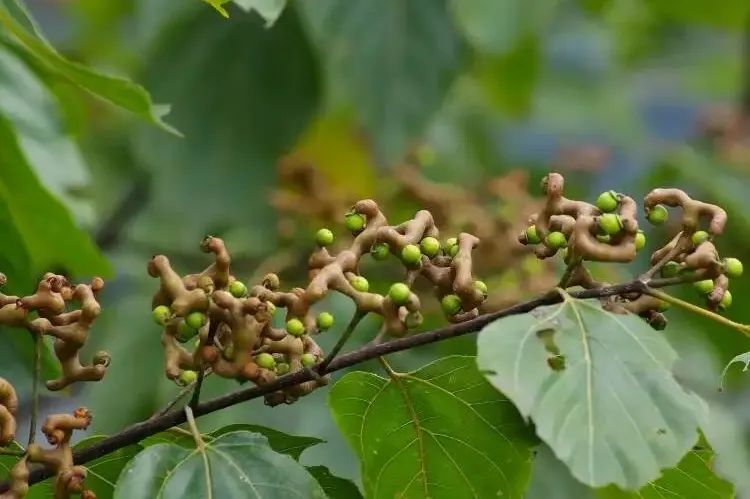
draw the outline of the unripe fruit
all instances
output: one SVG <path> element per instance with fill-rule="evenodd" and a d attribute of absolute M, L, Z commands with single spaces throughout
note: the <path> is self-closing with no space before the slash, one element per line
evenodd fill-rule
<path fill-rule="evenodd" d="M 673 277 L 677 276 L 680 271 L 681 267 L 679 263 L 674 261 L 669 261 L 661 268 L 661 276 L 666 278 Z"/>
<path fill-rule="evenodd" d="M 670 307 L 670 303 L 662 300 L 659 301 L 659 306 L 657 310 L 660 312 L 664 312 L 667 311 Z"/>
<path fill-rule="evenodd" d="M 691 240 L 694 246 L 697 246 L 709 240 L 709 235 L 706 231 L 701 230 L 694 232 L 691 237 Z"/>
<path fill-rule="evenodd" d="M 264 352 L 259 354 L 255 356 L 255 362 L 258 366 L 262 368 L 271 370 L 275 368 L 276 362 L 273 355 Z"/>
<path fill-rule="evenodd" d="M 388 258 L 390 251 L 389 245 L 386 243 L 376 243 L 371 247 L 370 252 L 372 256 L 375 260 L 382 261 Z"/>
<path fill-rule="evenodd" d="M 410 288 L 406 284 L 402 283 L 394 283 L 390 288 L 388 294 L 391 300 L 398 305 L 403 305 L 407 303 L 411 294 Z"/>
<path fill-rule="evenodd" d="M 401 258 L 404 263 L 410 266 L 417 265 L 421 260 L 421 251 L 419 246 L 412 244 L 408 244 L 402 249 L 401 254 Z"/>
<path fill-rule="evenodd" d="M 480 280 L 476 280 L 474 283 L 475 288 L 479 290 L 485 296 L 489 295 L 488 294 L 488 289 L 487 284 Z"/>
<path fill-rule="evenodd" d="M 723 263 L 724 263 L 725 272 L 728 277 L 735 278 L 740 277 L 743 273 L 743 264 L 738 258 L 725 258 Z"/>
<path fill-rule="evenodd" d="M 726 290 L 719 304 L 719 308 L 722 310 L 726 309 L 730 307 L 732 303 L 732 296 L 729 290 Z"/>
<path fill-rule="evenodd" d="M 616 192 L 612 190 L 601 193 L 598 198 L 597 197 L 596 206 L 603 212 L 610 212 L 614 211 L 617 207 L 619 203 L 618 197 Z"/>
<path fill-rule="evenodd" d="M 545 245 L 552 249 L 558 249 L 567 246 L 567 240 L 564 234 L 558 231 L 549 233 L 545 239 Z"/>
<path fill-rule="evenodd" d="M 706 279 L 706 280 L 697 281 L 693 285 L 700 293 L 704 294 L 708 294 L 714 289 L 714 284 L 712 280 Z"/>
<path fill-rule="evenodd" d="M 178 380 L 181 385 L 186 386 L 196 382 L 197 378 L 197 372 L 190 370 L 184 370 L 179 374 Z"/>
<path fill-rule="evenodd" d="M 458 314 L 461 310 L 461 300 L 457 295 L 451 294 L 443 297 L 441 301 L 441 305 L 445 313 L 452 316 Z"/>
<path fill-rule="evenodd" d="M 607 244 L 611 241 L 611 236 L 607 234 L 598 234 L 597 233 L 596 238 L 599 242 Z"/>
<path fill-rule="evenodd" d="M 247 292 L 247 288 L 245 284 L 238 280 L 234 280 L 236 281 L 231 282 L 229 286 L 229 290 L 232 295 L 236 298 L 241 298 L 246 296 Z"/>
<path fill-rule="evenodd" d="M 184 343 L 188 342 L 191 339 L 196 336 L 198 332 L 194 329 L 187 325 L 185 321 L 183 320 L 178 323 L 177 329 L 177 338 L 179 342 Z"/>
<path fill-rule="evenodd" d="M 363 292 L 367 292 L 369 289 L 369 282 L 365 277 L 361 276 L 355 276 L 351 278 L 350 282 L 353 288 L 358 291 Z"/>
<path fill-rule="evenodd" d="M 444 247 L 445 254 L 451 257 L 453 257 L 457 254 L 458 250 L 458 242 L 457 238 L 453 237 L 446 240 Z"/>
<path fill-rule="evenodd" d="M 332 244 L 334 240 L 334 236 L 333 232 L 329 229 L 325 228 L 320 228 L 317 232 L 315 236 L 315 240 L 318 245 L 322 247 L 328 246 Z"/>
<path fill-rule="evenodd" d="M 329 329 L 333 326 L 334 322 L 334 316 L 327 312 L 322 312 L 316 317 L 316 322 L 317 328 L 321 331 L 325 331 Z"/>
<path fill-rule="evenodd" d="M 277 309 L 274 303 L 269 301 L 265 302 L 269 315 L 272 316 L 274 315 Z"/>
<path fill-rule="evenodd" d="M 282 375 L 286 374 L 290 371 L 290 367 L 288 363 L 284 362 L 280 363 L 276 363 L 276 372 L 278 375 Z"/>
<path fill-rule="evenodd" d="M 171 312 L 168 306 L 163 305 L 159 305 L 153 309 L 152 314 L 153 319 L 157 324 L 161 325 L 165 325 L 171 316 Z"/>
<path fill-rule="evenodd" d="M 639 230 L 638 230 L 635 236 L 634 241 L 636 251 L 640 251 L 641 250 L 645 247 L 646 241 L 646 237 L 643 231 Z"/>
<path fill-rule="evenodd" d="M 599 217 L 599 226 L 606 234 L 611 235 L 615 235 L 619 233 L 622 229 L 622 221 L 619 215 L 611 213 L 605 213 Z"/>
<path fill-rule="evenodd" d="M 232 344 L 225 346 L 223 352 L 222 351 L 223 356 L 225 359 L 230 361 L 234 360 L 235 354 L 234 348 Z"/>
<path fill-rule="evenodd" d="M 436 238 L 427 236 L 421 240 L 420 244 L 421 252 L 425 254 L 429 258 L 433 258 L 438 255 L 441 248 L 440 242 Z"/>
<path fill-rule="evenodd" d="M 287 321 L 286 326 L 286 330 L 290 335 L 298 337 L 304 335 L 305 331 L 305 328 L 303 324 L 299 319 L 294 318 Z"/>
<path fill-rule="evenodd" d="M 535 225 L 530 225 L 526 230 L 526 239 L 529 244 L 537 244 L 541 243 L 541 239 L 538 234 Z"/>
<path fill-rule="evenodd" d="M 345 225 L 348 230 L 352 232 L 357 233 L 363 230 L 365 226 L 365 218 L 361 215 L 357 213 L 348 213 L 345 217 Z"/>
<path fill-rule="evenodd" d="M 647 216 L 647 218 L 652 224 L 657 225 L 664 223 L 668 218 L 668 212 L 666 207 L 660 204 L 658 204 L 651 208 Z"/>
<path fill-rule="evenodd" d="M 412 329 L 420 326 L 423 322 L 423 318 L 422 314 L 418 311 L 414 311 L 407 314 L 404 321 L 407 329 Z"/>
<path fill-rule="evenodd" d="M 206 322 L 206 317 L 203 313 L 198 311 L 194 311 L 189 314 L 185 317 L 185 321 L 188 326 L 196 330 L 200 329 Z"/>
<path fill-rule="evenodd" d="M 312 367 L 316 362 L 316 358 L 313 354 L 309 353 L 306 353 L 301 356 L 300 360 L 303 366 L 306 367 Z"/>

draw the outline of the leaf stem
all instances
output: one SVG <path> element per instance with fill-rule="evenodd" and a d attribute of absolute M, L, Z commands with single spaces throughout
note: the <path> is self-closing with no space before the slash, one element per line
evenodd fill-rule
<path fill-rule="evenodd" d="M 193 411 L 190 406 L 185 406 L 184 410 L 190 430 L 190 434 L 193 438 L 197 447 L 202 453 L 205 449 L 205 444 L 203 440 L 200 432 L 197 426 L 193 413 Z"/>
<path fill-rule="evenodd" d="M 196 407 L 199 402 L 202 385 L 204 380 L 206 371 L 205 366 L 201 363 L 198 373 L 197 379 L 195 385 L 191 398 L 188 405 L 192 408 Z"/>
<path fill-rule="evenodd" d="M 646 293 L 661 300 L 675 305 L 707 318 L 721 324 L 737 330 L 750 338 L 750 325 L 738 323 L 716 313 L 675 297 L 667 293 L 653 289 L 649 289 Z"/>
<path fill-rule="evenodd" d="M 41 351 L 43 339 L 43 334 L 36 332 L 32 333 L 34 341 L 33 375 L 32 386 L 32 405 L 30 419 L 30 423 L 28 439 L 28 446 L 34 443 L 37 430 L 37 424 L 39 404 L 39 388 L 41 373 Z"/>

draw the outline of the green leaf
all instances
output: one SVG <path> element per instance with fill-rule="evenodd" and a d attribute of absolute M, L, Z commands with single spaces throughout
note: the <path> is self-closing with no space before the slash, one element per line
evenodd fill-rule
<path fill-rule="evenodd" d="M 234 2 L 246 11 L 256 11 L 265 21 L 265 25 L 267 28 L 273 26 L 273 25 L 281 15 L 286 5 L 287 0 L 234 0 Z"/>
<path fill-rule="evenodd" d="M 230 2 L 232 0 L 202 0 L 207 3 L 211 6 L 224 17 L 227 18 L 229 17 L 229 12 L 222 6 L 225 4 Z"/>
<path fill-rule="evenodd" d="M 720 388 L 723 390 L 724 381 L 728 372 L 730 368 L 733 364 L 738 363 L 744 364 L 741 372 L 747 372 L 750 367 L 750 352 L 746 352 L 736 356 L 732 359 L 729 362 L 724 368 L 721 375 L 720 380 Z"/>
<path fill-rule="evenodd" d="M 677 355 L 663 337 L 635 315 L 621 315 L 605 311 L 598 300 L 582 301 L 567 297 L 563 303 L 538 309 L 531 313 L 504 318 L 484 327 L 478 338 L 478 365 L 491 383 L 511 399 L 523 414 L 534 421 L 537 433 L 567 465 L 578 480 L 595 487 L 615 484 L 624 489 L 636 490 L 657 477 L 660 469 L 676 465 L 682 457 L 697 442 L 697 426 L 705 414 L 705 404 L 698 396 L 683 389 L 673 377 L 672 370 Z"/>
<path fill-rule="evenodd" d="M 127 465 L 118 479 L 114 497 L 118 499 L 191 498 L 195 499 L 246 497 L 251 496 L 280 499 L 295 496 L 314 498 L 326 498 L 323 490 L 305 468 L 288 456 L 274 452 L 269 446 L 267 440 L 261 435 L 240 431 L 225 434 L 205 444 L 203 448 L 192 450 L 172 444 L 161 444 L 149 447 L 140 453 Z"/>
<path fill-rule="evenodd" d="M 365 493 L 368 498 L 418 497 L 449 498 L 470 496 L 522 498 L 530 474 L 532 436 L 514 408 L 485 381 L 477 370 L 472 357 L 451 356 L 432 363 L 417 371 L 388 380 L 367 372 L 351 372 L 336 383 L 328 397 L 335 421 L 360 458 Z"/>
<path fill-rule="evenodd" d="M 81 64 L 69 61 L 57 52 L 39 33 L 30 17 L 16 0 L 1 0 L 0 5 L 0 24 L 8 33 L 12 34 L 15 40 L 50 72 L 73 83 L 92 94 L 126 110 L 130 111 L 172 133 L 180 135 L 178 131 L 162 121 L 161 118 L 169 112 L 169 107 L 154 105 L 147 91 L 142 87 L 126 79 L 104 75 L 96 72 Z"/>
<path fill-rule="evenodd" d="M 0 454 L 0 483 L 5 481 L 9 479 L 11 469 L 18 461 L 20 457 Z M 9 445 L 2 448 L 4 449 L 16 451 L 23 451 L 23 449 L 18 443 L 14 441 Z"/>
<path fill-rule="evenodd" d="M 324 46 L 323 51 L 332 60 L 336 72 L 333 80 L 344 82 L 361 121 L 370 135 L 381 162 L 390 163 L 398 159 L 410 142 L 423 132 L 430 119 L 438 109 L 459 68 L 461 44 L 445 0 L 361 0 L 354 2 L 347 0 L 329 0 L 320 2 L 309 2 L 306 8 Z"/>
<path fill-rule="evenodd" d="M 331 474 L 327 467 L 323 466 L 310 466 L 306 468 L 316 479 L 323 489 L 329 499 L 355 499 L 362 498 L 362 494 L 353 482 Z"/>
<path fill-rule="evenodd" d="M 746 0 L 723 0 L 719 2 L 707 2 L 703 0 L 682 0 L 678 2 L 671 0 L 646 0 L 646 5 L 653 11 L 669 21 L 674 21 L 702 26 L 709 26 L 740 29 L 745 25 L 748 10 Z"/>
<path fill-rule="evenodd" d="M 292 435 L 264 426 L 252 424 L 233 424 L 218 429 L 210 433 L 210 436 L 217 438 L 225 434 L 238 431 L 244 431 L 261 434 L 267 438 L 269 445 L 274 451 L 291 456 L 294 460 L 299 460 L 301 454 L 307 449 L 325 441 L 318 438 L 312 437 Z"/>

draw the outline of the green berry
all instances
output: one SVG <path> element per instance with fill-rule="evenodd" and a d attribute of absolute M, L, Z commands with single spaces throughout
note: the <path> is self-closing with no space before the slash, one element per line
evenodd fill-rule
<path fill-rule="evenodd" d="M 206 317 L 204 313 L 198 311 L 194 311 L 187 315 L 185 319 L 186 324 L 190 327 L 196 330 L 200 329 L 206 322 Z"/>
<path fill-rule="evenodd" d="M 657 225 L 664 223 L 668 217 L 668 213 L 667 209 L 664 205 L 658 204 L 651 208 L 648 213 L 647 218 L 652 224 Z"/>
<path fill-rule="evenodd" d="M 615 235 L 619 233 L 622 229 L 622 221 L 619 215 L 611 213 L 605 213 L 599 217 L 599 226 L 606 234 L 611 235 Z"/>
<path fill-rule="evenodd" d="M 317 328 L 321 331 L 325 331 L 329 329 L 333 326 L 334 322 L 334 316 L 327 312 L 322 312 L 316 317 L 316 322 Z"/>
<path fill-rule="evenodd" d="M 419 246 L 413 244 L 409 244 L 404 246 L 401 252 L 401 258 L 404 263 L 410 266 L 414 266 L 420 263 L 422 254 Z"/>
<path fill-rule="evenodd" d="M 320 228 L 317 232 L 315 236 L 315 240 L 318 245 L 322 247 L 328 246 L 332 244 L 334 240 L 334 236 L 333 232 L 329 229 L 325 228 Z"/>
<path fill-rule="evenodd" d="M 197 372 L 190 370 L 184 370 L 179 374 L 178 380 L 181 385 L 186 386 L 196 382 L 197 378 Z"/>
<path fill-rule="evenodd" d="M 382 261 L 387 259 L 390 253 L 390 249 L 388 243 L 376 243 L 371 247 L 370 252 L 372 256 L 375 260 Z"/>
<path fill-rule="evenodd" d="M 353 288 L 358 291 L 363 292 L 367 292 L 369 289 L 369 282 L 365 277 L 361 276 L 355 276 L 351 278 L 350 282 Z"/>
<path fill-rule="evenodd" d="M 444 251 L 447 256 L 453 257 L 457 254 L 458 250 L 458 242 L 457 238 L 453 237 L 446 240 L 444 247 Z"/>
<path fill-rule="evenodd" d="M 365 226 L 365 218 L 361 215 L 357 213 L 348 213 L 345 217 L 345 225 L 348 230 L 354 233 L 357 233 L 363 230 Z"/>
<path fill-rule="evenodd" d="M 304 335 L 305 331 L 305 328 L 303 324 L 299 319 L 294 318 L 287 321 L 286 326 L 286 330 L 290 335 L 298 337 Z"/>
<path fill-rule="evenodd" d="M 223 356 L 225 359 L 230 361 L 234 360 L 235 354 L 234 348 L 232 344 L 225 346 L 223 352 L 222 351 Z"/>
<path fill-rule="evenodd" d="M 269 315 L 272 316 L 274 315 L 277 309 L 276 305 L 272 302 L 269 301 L 265 302 Z"/>
<path fill-rule="evenodd" d="M 313 354 L 309 353 L 306 353 L 301 356 L 300 360 L 303 366 L 305 367 L 309 367 L 313 366 L 316 362 L 316 358 Z"/>
<path fill-rule="evenodd" d="M 152 314 L 153 319 L 157 324 L 161 325 L 165 325 L 168 320 L 169 320 L 171 316 L 171 312 L 168 306 L 163 305 L 159 305 L 153 309 Z"/>
<path fill-rule="evenodd" d="M 667 311 L 670 307 L 670 303 L 662 300 L 659 300 L 659 305 L 658 310 L 659 312 L 663 312 Z"/>
<path fill-rule="evenodd" d="M 724 258 L 724 266 L 727 277 L 735 278 L 740 277 L 743 273 L 743 264 L 738 258 Z"/>
<path fill-rule="evenodd" d="M 230 282 L 229 289 L 230 293 L 236 298 L 241 298 L 247 296 L 247 288 L 245 284 L 238 280 Z"/>
<path fill-rule="evenodd" d="M 428 236 L 422 239 L 420 243 L 421 252 L 425 254 L 429 258 L 433 258 L 437 256 L 441 248 L 440 242 L 436 238 Z"/>
<path fill-rule="evenodd" d="M 611 236 L 607 234 L 597 234 L 596 237 L 599 242 L 607 244 L 611 241 Z"/>
<path fill-rule="evenodd" d="M 529 244 L 537 244 L 541 243 L 541 239 L 539 236 L 535 225 L 530 225 L 526 230 L 526 239 Z"/>
<path fill-rule="evenodd" d="M 398 305 L 403 305 L 407 303 L 411 294 L 410 288 L 406 284 L 402 283 L 394 283 L 390 288 L 388 294 L 391 300 Z"/>
<path fill-rule="evenodd" d="M 545 245 L 552 249 L 559 249 L 565 247 L 567 244 L 567 240 L 564 234 L 558 231 L 549 233 L 545 239 Z"/>
<path fill-rule="evenodd" d="M 443 297 L 441 301 L 441 305 L 445 313 L 452 316 L 458 314 L 461 310 L 461 301 L 459 297 L 455 294 L 451 294 Z"/>
<path fill-rule="evenodd" d="M 276 363 L 276 372 L 278 375 L 282 375 L 286 374 L 290 371 L 290 367 L 288 363 L 284 362 L 280 363 Z"/>
<path fill-rule="evenodd" d="M 708 294 L 714 289 L 714 284 L 712 280 L 708 279 L 704 280 L 698 281 L 692 284 L 701 294 Z"/>
<path fill-rule="evenodd" d="M 640 251 L 641 250 L 645 247 L 646 241 L 646 237 L 643 231 L 639 230 L 636 234 L 634 240 L 636 251 Z"/>
<path fill-rule="evenodd" d="M 449 246 L 447 249 L 447 254 L 452 258 L 456 256 L 459 250 L 459 248 L 458 244 L 454 244 L 456 245 Z"/>
<path fill-rule="evenodd" d="M 181 320 L 177 327 L 177 338 L 179 342 L 184 343 L 188 342 L 191 339 L 196 336 L 197 330 L 194 329 L 187 325 L 185 321 Z"/>
<path fill-rule="evenodd" d="M 418 311 L 414 311 L 407 314 L 404 321 L 407 329 L 413 329 L 419 327 L 423 322 L 423 318 L 422 314 Z"/>
<path fill-rule="evenodd" d="M 668 261 L 661 269 L 661 276 L 667 278 L 676 276 L 680 273 L 681 267 L 679 263 L 674 261 Z"/>
<path fill-rule="evenodd" d="M 273 355 L 264 352 L 259 354 L 255 356 L 255 362 L 258 366 L 262 368 L 271 370 L 275 368 L 276 364 L 276 360 L 274 359 Z"/>
<path fill-rule="evenodd" d="M 488 288 L 485 282 L 484 282 L 480 280 L 475 280 L 474 283 L 475 288 L 479 290 L 485 296 L 489 295 L 488 294 Z"/>
<path fill-rule="evenodd" d="M 709 235 L 706 231 L 701 230 L 694 232 L 691 237 L 691 240 L 694 246 L 697 246 L 709 240 Z"/>
<path fill-rule="evenodd" d="M 610 212 L 614 211 L 617 207 L 619 203 L 618 196 L 616 192 L 610 190 L 602 193 L 598 197 L 596 202 L 596 206 L 603 212 Z"/>
<path fill-rule="evenodd" d="M 719 304 L 719 309 L 724 310 L 730 307 L 732 303 L 732 296 L 729 290 L 726 290 Z"/>

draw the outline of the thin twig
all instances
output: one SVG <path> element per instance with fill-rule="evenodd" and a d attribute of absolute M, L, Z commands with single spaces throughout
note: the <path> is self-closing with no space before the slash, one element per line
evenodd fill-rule
<path fill-rule="evenodd" d="M 354 315 L 350 321 L 341 337 L 322 362 L 320 362 L 316 368 L 317 372 L 322 374 L 343 347 L 353 333 L 360 321 L 365 317 L 366 313 L 356 311 Z"/>
<path fill-rule="evenodd" d="M 34 444 L 37 428 L 37 424 L 39 404 L 39 388 L 41 373 L 41 353 L 43 338 L 42 334 L 38 333 L 32 333 L 34 340 L 33 376 L 32 384 L 32 403 L 28 441 L 28 445 Z"/>
<path fill-rule="evenodd" d="M 197 378 L 193 392 L 189 403 L 189 407 L 194 408 L 198 405 L 202 386 L 205 376 L 205 368 L 202 363 L 197 374 Z"/>
<path fill-rule="evenodd" d="M 716 313 L 691 303 L 682 300 L 659 290 L 650 290 L 646 293 L 665 302 L 673 304 L 697 314 L 739 331 L 750 338 L 750 325 L 738 323 Z"/>
<path fill-rule="evenodd" d="M 681 232 L 678 239 L 675 243 L 674 247 L 660 260 L 639 277 L 641 281 L 646 282 L 650 280 L 661 270 L 663 266 L 685 250 L 683 246 L 687 240 L 687 236 Z"/>
<path fill-rule="evenodd" d="M 385 355 L 476 332 L 500 318 L 529 312 L 541 306 L 552 305 L 563 301 L 563 297 L 556 289 L 535 298 L 461 323 L 451 324 L 442 328 L 392 340 L 379 344 L 369 343 L 356 350 L 334 358 L 321 374 L 328 374 Z M 74 452 L 74 462 L 80 465 L 142 440 L 147 437 L 181 424 L 187 421 L 186 411 L 175 410 L 156 418 L 134 424 L 107 438 Z M 300 370 L 280 377 L 265 385 L 249 387 L 202 402 L 192 409 L 192 414 L 197 417 L 248 401 L 314 379 L 309 370 Z M 622 284 L 567 292 L 568 296 L 581 299 L 596 298 L 633 293 L 646 293 L 653 289 L 690 282 L 691 276 L 650 280 L 647 284 L 638 279 Z M 33 484 L 51 476 L 43 467 L 35 466 L 30 474 L 29 483 Z M 0 484 L 0 494 L 9 490 L 10 482 Z"/>

